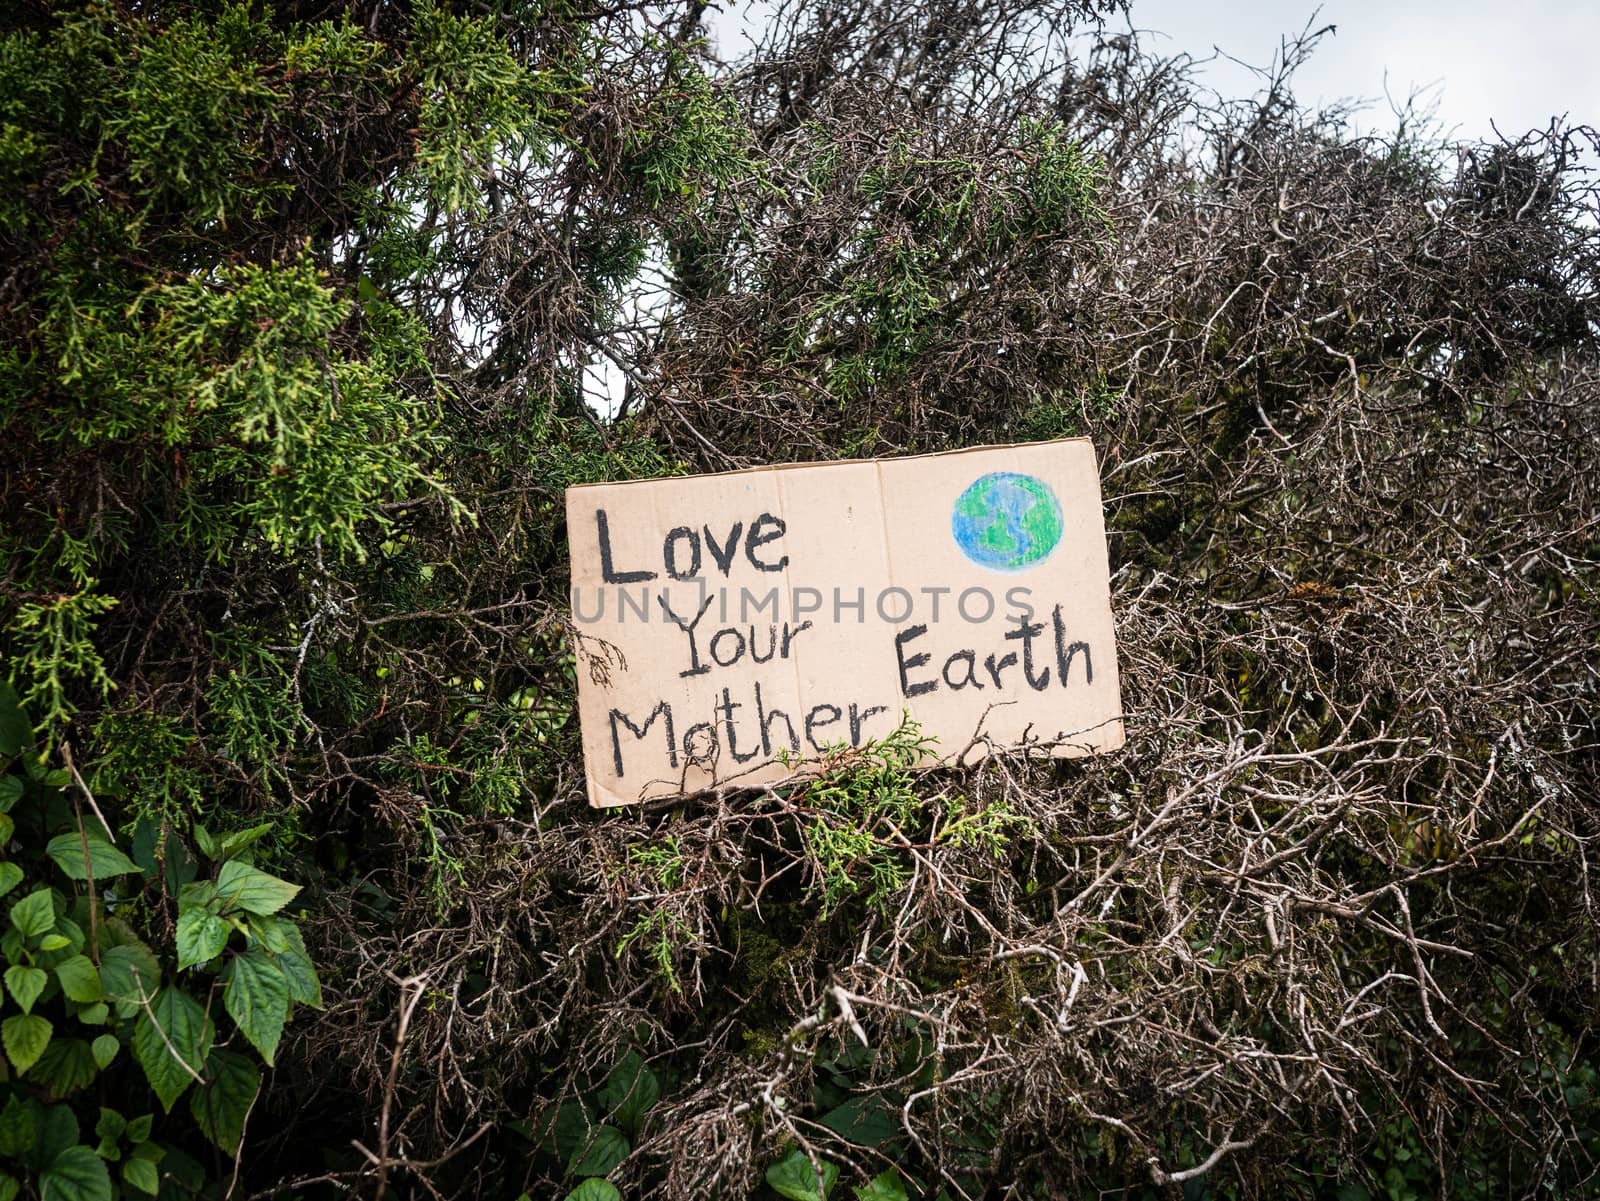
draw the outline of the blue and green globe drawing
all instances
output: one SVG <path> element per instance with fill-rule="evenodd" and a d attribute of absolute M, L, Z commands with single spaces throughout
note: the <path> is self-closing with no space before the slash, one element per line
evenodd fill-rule
<path fill-rule="evenodd" d="M 1058 545 L 1062 531 L 1062 508 L 1050 487 L 1035 476 L 1011 472 L 993 472 L 977 478 L 959 497 L 952 512 L 952 532 L 957 543 L 971 562 L 1000 571 L 1021 571 L 1044 561 Z"/>

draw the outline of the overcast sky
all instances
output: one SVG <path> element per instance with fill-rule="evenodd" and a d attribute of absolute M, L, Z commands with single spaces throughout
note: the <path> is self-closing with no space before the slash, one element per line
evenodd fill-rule
<path fill-rule="evenodd" d="M 1298 76 L 1297 95 L 1310 106 L 1348 98 L 1375 100 L 1358 123 L 1366 129 L 1394 127 L 1384 87 L 1401 103 L 1413 88 L 1428 88 L 1446 128 L 1462 138 L 1491 137 L 1491 119 L 1504 134 L 1515 135 L 1566 113 L 1574 123 L 1600 123 L 1600 5 L 1592 2 L 1448 0 L 1376 3 L 1371 0 L 1329 0 L 1323 4 L 1261 0 L 1132 0 L 1132 22 L 1136 28 L 1166 34 L 1152 43 L 1166 53 L 1185 51 L 1199 58 L 1210 56 L 1213 47 L 1255 66 L 1269 63 L 1284 33 L 1299 32 L 1317 12 L 1316 25 L 1337 25 Z M 1249 92 L 1251 79 L 1243 69 L 1220 59 L 1206 68 L 1205 82 L 1225 94 Z"/>
<path fill-rule="evenodd" d="M 1297 96 L 1311 106 L 1349 99 L 1372 101 L 1356 123 L 1363 130 L 1391 131 L 1394 121 L 1384 88 L 1401 104 L 1415 88 L 1425 89 L 1447 131 L 1462 139 L 1492 137 L 1491 120 L 1512 137 L 1566 113 L 1576 123 L 1600 124 L 1600 4 L 1592 0 L 1393 0 L 1328 0 L 1322 3 L 1288 0 L 1132 0 L 1132 25 L 1152 34 L 1152 46 L 1167 55 L 1186 51 L 1198 59 L 1211 57 L 1214 48 L 1255 67 L 1269 64 L 1284 34 L 1301 32 L 1315 12 L 1317 25 L 1337 25 L 1298 75 Z M 707 23 L 727 53 L 737 50 L 740 27 L 760 23 L 769 5 L 763 0 L 724 0 L 707 13 Z M 1202 71 L 1203 82 L 1228 96 L 1248 96 L 1256 80 L 1243 68 L 1220 57 Z"/>

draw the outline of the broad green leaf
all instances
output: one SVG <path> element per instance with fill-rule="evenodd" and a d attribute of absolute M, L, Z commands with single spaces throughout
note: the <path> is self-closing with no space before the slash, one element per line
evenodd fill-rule
<path fill-rule="evenodd" d="M 859 1201 L 907 1201 L 908 1195 L 903 1181 L 897 1169 L 891 1167 L 872 1179 L 865 1187 L 856 1187 L 854 1191 Z"/>
<path fill-rule="evenodd" d="M 102 837 L 92 832 L 83 835 L 73 832 L 55 837 L 46 845 L 46 852 L 68 877 L 76 881 L 87 881 L 88 870 L 92 869 L 94 880 L 99 881 L 140 871 L 136 864 Z M 88 869 L 85 864 L 85 842 L 88 854 Z"/>
<path fill-rule="evenodd" d="M 20 754 L 24 748 L 32 744 L 33 736 L 31 727 L 23 710 L 20 698 L 10 683 L 0 679 L 0 756 L 9 758 Z"/>
<path fill-rule="evenodd" d="M 5 986 L 25 1014 L 29 1012 L 48 982 L 48 974 L 40 968 L 23 965 L 16 965 L 8 969 L 4 976 Z"/>
<path fill-rule="evenodd" d="M 211 903 L 217 896 L 216 882 L 209 880 L 196 880 L 182 885 L 178 892 L 180 912 L 194 908 L 212 908 Z"/>
<path fill-rule="evenodd" d="M 26 1072 L 40 1057 L 50 1042 L 53 1030 L 51 1023 L 40 1015 L 23 1014 L 10 1017 L 0 1024 L 0 1037 L 7 1055 L 15 1069 L 20 1073 Z"/>
<path fill-rule="evenodd" d="M 568 1167 L 569 1174 L 580 1176 L 605 1176 L 627 1157 L 631 1148 L 629 1142 L 619 1130 L 610 1126 L 601 1126 L 595 1133 L 588 1145 L 576 1152 Z"/>
<path fill-rule="evenodd" d="M 126 1129 L 127 1124 L 125 1118 L 116 1110 L 102 1106 L 95 1128 L 95 1134 L 103 1141 L 113 1141 L 120 1137 Z"/>
<path fill-rule="evenodd" d="M 83 1040 L 74 1038 L 57 1038 L 52 1040 L 28 1074 L 29 1079 L 44 1084 L 54 1098 L 60 1098 L 87 1086 L 94 1080 L 98 1070 L 89 1044 Z"/>
<path fill-rule="evenodd" d="M 39 950 L 46 952 L 52 952 L 67 948 L 72 945 L 72 940 L 67 936 L 57 933 L 52 933 L 44 936 L 40 941 Z"/>
<path fill-rule="evenodd" d="M 0 895 L 5 895 L 17 886 L 23 879 L 23 872 L 15 863 L 9 862 L 0 863 Z"/>
<path fill-rule="evenodd" d="M 198 1003 L 180 989 L 168 986 L 140 1014 L 133 1036 L 133 1051 L 167 1113 L 202 1068 L 215 1035 L 214 1027 Z"/>
<path fill-rule="evenodd" d="M 660 1096 L 660 1086 L 657 1077 L 643 1062 L 637 1053 L 630 1051 L 613 1069 L 606 1082 L 604 1100 L 607 1111 L 621 1126 L 629 1130 L 636 1130 L 643 1114 L 657 1102 Z"/>
<path fill-rule="evenodd" d="M 249 915 L 248 930 L 250 937 L 271 953 L 278 954 L 293 949 L 287 931 L 291 924 L 289 920 L 274 916 Z"/>
<path fill-rule="evenodd" d="M 94 1039 L 91 1045 L 91 1052 L 97 1066 L 102 1070 L 112 1062 L 120 1049 L 120 1044 L 117 1038 L 110 1034 L 102 1034 Z"/>
<path fill-rule="evenodd" d="M 103 1025 L 108 1021 L 109 1013 L 107 1005 L 103 1002 L 96 1002 L 82 1006 L 79 1010 L 77 1016 L 80 1022 L 87 1025 Z"/>
<path fill-rule="evenodd" d="M 278 912 L 298 894 L 300 887 L 258 870 L 237 860 L 230 860 L 221 867 L 217 882 L 217 889 L 226 906 L 265 916 Z"/>
<path fill-rule="evenodd" d="M 601 1178 L 590 1178 L 583 1181 L 565 1197 L 565 1201 L 621 1201 L 621 1195 L 616 1186 Z"/>
<path fill-rule="evenodd" d="M 15 823 L 8 813 L 0 812 L 0 849 L 10 845 L 15 832 Z"/>
<path fill-rule="evenodd" d="M 52 888 L 41 888 L 16 902 L 11 909 L 10 920 L 21 933 L 30 938 L 42 936 L 54 929 L 56 920 Z"/>
<path fill-rule="evenodd" d="M 323 1003 L 319 980 L 310 961 L 302 952 L 291 949 L 276 956 L 275 960 L 286 979 L 292 1001 L 309 1005 L 319 1010 L 323 1008 Z"/>
<path fill-rule="evenodd" d="M 267 823 L 228 835 L 221 840 L 217 854 L 220 858 L 229 859 L 252 847 L 263 837 L 274 829 L 274 823 Z"/>
<path fill-rule="evenodd" d="M 133 1144 L 142 1144 L 149 1138 L 153 1123 L 153 1115 L 145 1114 L 128 1121 L 126 1135 L 129 1142 Z"/>
<path fill-rule="evenodd" d="M 258 950 L 251 950 L 233 958 L 225 972 L 224 1007 L 269 1066 L 273 1064 L 275 1054 L 289 1010 L 290 1000 L 289 984 L 283 973 L 270 957 Z"/>
<path fill-rule="evenodd" d="M 161 1171 L 164 1179 L 170 1181 L 174 1190 L 170 1195 L 180 1197 L 187 1194 L 192 1196 L 201 1193 L 208 1181 L 208 1175 L 198 1162 L 176 1147 L 167 1147 L 161 1158 Z"/>
<path fill-rule="evenodd" d="M 37 1137 L 34 1118 L 27 1106 L 13 1094 L 0 1112 L 0 1157 L 15 1158 L 22 1156 L 34 1148 Z"/>
<path fill-rule="evenodd" d="M 91 923 L 88 898 L 80 895 L 72 898 L 64 913 L 57 918 L 55 933 L 68 938 L 72 954 L 84 953 L 88 940 L 83 927 Z M 43 966 L 52 966 L 68 956 L 62 956 Z"/>
<path fill-rule="evenodd" d="M 221 953 L 227 942 L 229 928 L 220 918 L 202 908 L 189 908 L 181 911 L 176 930 L 179 969 L 207 962 Z"/>
<path fill-rule="evenodd" d="M 568 1160 L 577 1155 L 588 1142 L 595 1127 L 589 1120 L 582 1105 L 576 1102 L 566 1102 L 561 1105 L 548 1120 L 548 1127 L 541 1121 L 541 1130 L 536 1139 L 541 1142 L 560 1159 Z"/>
<path fill-rule="evenodd" d="M 100 971 L 103 994 L 110 1001 L 137 1001 L 153 997 L 160 983 L 161 976 L 159 963 L 148 947 L 139 942 L 131 942 L 109 948 L 102 953 Z"/>
<path fill-rule="evenodd" d="M 202 854 L 209 859 L 218 858 L 218 848 L 215 840 L 205 826 L 198 822 L 194 822 L 191 829 L 196 845 Z"/>
<path fill-rule="evenodd" d="M 0 1171 L 0 1201 L 15 1201 L 20 1192 L 20 1183 L 8 1173 Z"/>
<path fill-rule="evenodd" d="M 229 1155 L 235 1154 L 242 1138 L 245 1121 L 259 1089 L 259 1074 L 253 1063 L 245 1057 L 218 1050 L 212 1052 L 207 1062 L 207 1084 L 190 1093 L 190 1108 L 201 1132 Z"/>
<path fill-rule="evenodd" d="M 92 1004 L 101 1000 L 102 990 L 99 972 L 87 956 L 76 955 L 57 965 L 55 971 L 63 992 L 70 1000 L 84 1004 Z"/>
<path fill-rule="evenodd" d="M 78 1144 L 80 1140 L 80 1127 L 72 1110 L 67 1104 L 57 1104 L 38 1108 L 36 1122 L 38 1167 L 47 1165 L 66 1149 Z"/>
<path fill-rule="evenodd" d="M 817 1177 L 811 1162 L 800 1148 L 794 1148 L 766 1170 L 765 1177 L 768 1184 L 782 1196 L 792 1201 L 823 1201 L 831 1193 L 839 1173 L 838 1166 L 826 1160 L 818 1160 L 822 1173 L 822 1187 L 819 1193 Z"/>
<path fill-rule="evenodd" d="M 23 794 L 24 785 L 21 777 L 13 775 L 0 776 L 0 812 L 9 812 Z"/>
<path fill-rule="evenodd" d="M 864 1093 L 849 1098 L 842 1104 L 817 1118 L 818 1122 L 856 1145 L 879 1148 L 905 1134 L 899 1116 L 899 1111 L 889 1099 L 878 1093 Z"/>
<path fill-rule="evenodd" d="M 130 1158 L 122 1165 L 121 1172 L 123 1179 L 129 1186 L 146 1194 L 153 1196 L 159 1192 L 160 1186 L 159 1172 L 155 1164 L 142 1158 Z"/>
<path fill-rule="evenodd" d="M 104 1162 L 87 1146 L 72 1146 L 61 1151 L 50 1163 L 39 1178 L 41 1201 L 113 1201 L 112 1185 Z"/>

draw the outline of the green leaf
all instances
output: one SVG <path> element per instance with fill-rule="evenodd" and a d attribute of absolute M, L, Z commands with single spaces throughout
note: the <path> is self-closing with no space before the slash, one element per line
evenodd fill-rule
<path fill-rule="evenodd" d="M 51 952 L 70 947 L 72 943 L 70 937 L 57 933 L 52 933 L 44 936 L 40 941 L 39 950 L 46 952 Z"/>
<path fill-rule="evenodd" d="M 210 859 L 218 858 L 218 848 L 216 842 L 206 827 L 197 821 L 192 824 L 192 832 L 196 845 L 204 856 Z"/>
<path fill-rule="evenodd" d="M 301 952 L 291 949 L 276 956 L 276 961 L 286 980 L 292 1001 L 309 1005 L 319 1010 L 324 1008 L 319 980 L 309 959 Z"/>
<path fill-rule="evenodd" d="M 109 1013 L 107 1005 L 103 1002 L 96 1002 L 82 1006 L 77 1015 L 78 1019 L 81 1023 L 88 1025 L 103 1025 L 108 1021 Z"/>
<path fill-rule="evenodd" d="M 80 1131 L 78 1122 L 70 1107 L 64 1104 L 55 1104 L 37 1110 L 38 1155 L 39 1167 L 46 1165 L 67 1149 L 78 1144 Z"/>
<path fill-rule="evenodd" d="M 92 832 L 81 835 L 76 831 L 55 837 L 46 845 L 46 853 L 68 877 L 76 881 L 85 881 L 89 878 L 84 859 L 86 842 L 90 867 L 96 882 L 140 871 L 136 864 L 102 837 Z"/>
<path fill-rule="evenodd" d="M 838 1166 L 826 1160 L 819 1160 L 823 1178 L 821 1191 L 819 1193 L 816 1174 L 809 1159 L 799 1148 L 794 1148 L 781 1159 L 767 1168 L 765 1175 L 766 1181 L 775 1191 L 790 1201 L 823 1201 L 830 1194 L 839 1174 Z"/>
<path fill-rule="evenodd" d="M 607 1111 L 624 1129 L 635 1130 L 645 1112 L 660 1099 L 660 1085 L 658 1079 L 635 1052 L 630 1051 L 613 1069 L 606 1082 L 604 1101 Z"/>
<path fill-rule="evenodd" d="M 61 1098 L 92 1083 L 98 1070 L 89 1044 L 83 1040 L 74 1038 L 53 1039 L 28 1074 L 29 1079 L 43 1083 L 54 1098 Z"/>
<path fill-rule="evenodd" d="M 56 966 L 55 971 L 63 992 L 70 1000 L 83 1004 L 92 1004 L 101 1000 L 102 988 L 99 972 L 89 958 L 80 954 L 66 960 Z"/>
<path fill-rule="evenodd" d="M 907 1201 L 908 1193 L 897 1169 L 891 1167 L 872 1179 L 865 1187 L 856 1187 L 854 1191 L 859 1201 Z"/>
<path fill-rule="evenodd" d="M 17 886 L 23 879 L 23 872 L 15 863 L 9 862 L 0 863 L 0 895 L 5 895 Z"/>
<path fill-rule="evenodd" d="M 0 812 L 0 849 L 9 846 L 15 834 L 15 822 L 6 812 Z"/>
<path fill-rule="evenodd" d="M 0 1201 L 15 1201 L 20 1192 L 20 1183 L 8 1173 L 0 1171 Z"/>
<path fill-rule="evenodd" d="M 0 776 L 0 812 L 8 813 L 22 796 L 24 791 L 24 785 L 21 777 L 14 775 Z"/>
<path fill-rule="evenodd" d="M 178 894 L 180 912 L 193 908 L 213 908 L 211 902 L 215 900 L 217 893 L 216 882 L 209 880 L 197 880 L 181 885 Z"/>
<path fill-rule="evenodd" d="M 268 951 L 274 954 L 279 954 L 291 950 L 292 946 L 287 931 L 291 921 L 279 917 L 251 915 L 248 920 L 248 935 Z"/>
<path fill-rule="evenodd" d="M 41 1201 L 113 1201 L 112 1185 L 104 1162 L 90 1148 L 83 1146 L 73 1146 L 60 1151 L 39 1178 Z"/>
<path fill-rule="evenodd" d="M 133 1036 L 133 1050 L 165 1111 L 169 1112 L 202 1067 L 215 1035 L 214 1025 L 193 998 L 175 986 L 163 989 L 139 1017 Z"/>
<path fill-rule="evenodd" d="M 179 969 L 210 961 L 221 953 L 227 942 L 229 927 L 221 919 L 202 908 L 190 908 L 181 911 L 176 930 Z"/>
<path fill-rule="evenodd" d="M 275 962 L 261 950 L 251 950 L 233 958 L 225 972 L 224 1007 L 269 1066 L 273 1065 L 275 1053 L 287 1018 L 290 1002 L 289 983 Z"/>
<path fill-rule="evenodd" d="M 230 859 L 253 846 L 263 837 L 274 829 L 274 823 L 266 823 L 228 835 L 221 840 L 216 853 L 216 857 Z"/>
<path fill-rule="evenodd" d="M 127 1125 L 126 1136 L 129 1142 L 133 1144 L 142 1144 L 148 1140 L 153 1124 L 153 1115 L 145 1114 L 129 1121 Z"/>
<path fill-rule="evenodd" d="M 116 1110 L 102 1106 L 95 1128 L 95 1134 L 103 1141 L 114 1141 L 120 1137 L 126 1129 L 127 1124 L 125 1118 Z"/>
<path fill-rule="evenodd" d="M 242 1139 L 246 1119 L 259 1089 L 260 1077 L 255 1065 L 245 1057 L 218 1050 L 213 1051 L 207 1062 L 207 1083 L 190 1094 L 190 1109 L 203 1134 L 229 1155 L 235 1154 Z"/>
<path fill-rule="evenodd" d="M 0 679 L 0 756 L 10 757 L 18 755 L 33 742 L 32 729 L 23 710 L 20 698 L 10 683 Z"/>
<path fill-rule="evenodd" d="M 158 1193 L 160 1188 L 160 1179 L 158 1170 L 155 1164 L 142 1158 L 130 1158 L 122 1165 L 121 1174 L 125 1182 L 133 1188 L 152 1196 Z"/>
<path fill-rule="evenodd" d="M 601 1126 L 586 1147 L 576 1152 L 568 1166 L 569 1174 L 580 1176 L 605 1176 L 627 1157 L 631 1148 L 628 1140 L 619 1130 L 610 1126 Z"/>
<path fill-rule="evenodd" d="M 878 1093 L 864 1093 L 848 1098 L 845 1102 L 821 1116 L 817 1122 L 855 1144 L 867 1147 L 880 1148 L 904 1134 L 898 1111 L 887 1098 Z"/>
<path fill-rule="evenodd" d="M 541 1130 L 535 1139 L 545 1145 L 546 1150 L 551 1151 L 560 1159 L 569 1160 L 579 1153 L 587 1145 L 594 1127 L 589 1120 L 581 1103 L 568 1101 L 562 1104 L 549 1120 L 548 1128 L 541 1119 Z"/>
<path fill-rule="evenodd" d="M 52 888 L 40 888 L 12 905 L 10 921 L 26 937 L 40 937 L 55 928 L 55 912 Z"/>
<path fill-rule="evenodd" d="M 103 994 L 110 1001 L 138 1001 L 152 998 L 160 984 L 161 976 L 159 963 L 148 947 L 138 941 L 108 948 L 101 956 L 100 974 Z"/>
<path fill-rule="evenodd" d="M 34 1117 L 25 1104 L 13 1095 L 0 1113 L 0 1157 L 17 1158 L 32 1150 L 36 1144 L 37 1137 Z"/>
<path fill-rule="evenodd" d="M 565 1197 L 565 1201 L 621 1201 L 621 1195 L 617 1187 L 605 1179 L 592 1177 L 583 1181 Z"/>
<path fill-rule="evenodd" d="M 230 860 L 221 867 L 217 882 L 218 893 L 228 907 L 242 909 L 248 912 L 265 916 L 276 913 L 291 901 L 300 891 L 300 887 L 258 870 L 237 860 Z"/>
<path fill-rule="evenodd" d="M 97 1067 L 103 1070 L 113 1061 L 120 1048 L 120 1043 L 116 1037 L 110 1034 L 102 1034 L 94 1039 L 91 1045 L 91 1052 Z"/>
<path fill-rule="evenodd" d="M 10 1061 L 19 1073 L 24 1073 L 38 1060 L 50 1042 L 53 1028 L 49 1021 L 39 1015 L 23 1014 L 10 1017 L 0 1024 L 0 1040 Z"/>
<path fill-rule="evenodd" d="M 29 1012 L 48 982 L 48 974 L 40 968 L 23 965 L 10 967 L 5 973 L 4 978 L 6 988 L 25 1013 Z"/>

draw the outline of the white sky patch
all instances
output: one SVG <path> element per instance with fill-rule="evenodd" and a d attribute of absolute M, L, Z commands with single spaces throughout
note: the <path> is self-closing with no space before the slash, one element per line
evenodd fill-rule
<path fill-rule="evenodd" d="M 1363 131 L 1391 132 L 1395 121 L 1386 95 L 1402 105 L 1413 91 L 1424 90 L 1446 135 L 1463 139 L 1493 138 L 1495 129 L 1512 138 L 1564 114 L 1574 123 L 1600 123 L 1600 71 L 1595 68 L 1596 47 L 1600 45 L 1600 5 L 1532 0 L 1516 5 L 1469 0 L 1377 4 L 1367 0 L 1333 0 L 1324 4 L 1259 0 L 1133 0 L 1131 22 L 1136 29 L 1152 32 L 1152 47 L 1163 54 L 1189 53 L 1198 59 L 1210 58 L 1214 48 L 1255 67 L 1269 64 L 1283 37 L 1307 26 L 1336 25 L 1297 76 L 1295 94 L 1305 105 L 1320 107 L 1346 100 L 1369 102 L 1354 124 Z M 1200 80 L 1223 95 L 1249 95 L 1255 79 L 1243 66 L 1220 58 L 1201 69 Z"/>
<path fill-rule="evenodd" d="M 637 276 L 624 290 L 613 329 L 600 331 L 600 336 L 610 354 L 595 351 L 582 371 L 582 390 L 585 401 L 601 420 L 609 421 L 617 415 L 627 394 L 629 380 L 619 361 L 627 363 L 658 330 L 670 307 L 671 289 L 664 247 L 652 244 Z"/>

